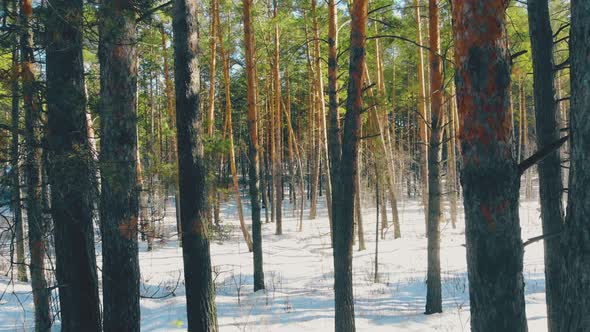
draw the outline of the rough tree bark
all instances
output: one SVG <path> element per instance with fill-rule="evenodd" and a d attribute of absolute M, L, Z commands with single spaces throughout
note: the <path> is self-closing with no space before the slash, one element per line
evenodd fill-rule
<path fill-rule="evenodd" d="M 15 230 L 15 241 L 17 272 L 17 280 L 23 282 L 28 282 L 25 262 L 24 243 L 24 232 L 22 211 L 21 204 L 21 195 L 19 143 L 19 122 L 20 112 L 19 83 L 19 52 L 18 37 L 15 33 L 13 38 L 12 61 L 11 93 L 12 97 L 11 114 L 11 145 L 10 149 L 11 169 L 12 201 L 11 209 L 13 213 L 13 226 Z M 13 3 L 13 9 L 16 14 L 17 11 L 17 3 Z M 18 19 L 14 21 L 18 24 Z"/>
<path fill-rule="evenodd" d="M 245 46 L 246 71 L 247 79 L 247 94 L 248 108 L 247 119 L 249 134 L 249 143 L 248 158 L 250 163 L 249 172 L 249 191 L 251 202 L 252 220 L 253 252 L 254 274 L 254 291 L 265 289 L 264 282 L 261 226 L 260 211 L 259 180 L 258 131 L 256 102 L 257 98 L 254 56 L 254 38 L 252 32 L 251 12 L 252 0 L 243 0 L 243 22 Z"/>
<path fill-rule="evenodd" d="M 590 330 L 590 297 L 586 296 L 590 293 L 590 220 L 588 216 L 590 212 L 590 198 L 588 190 L 590 183 L 590 156 L 587 151 L 590 143 L 590 114 L 588 110 L 590 106 L 590 69 L 587 64 L 590 56 L 590 1 L 574 0 L 571 4 L 570 56 L 571 62 L 570 80 L 571 92 L 570 124 L 572 137 L 571 142 L 571 163 L 569 185 L 569 195 L 566 221 L 561 240 L 561 244 L 563 252 L 563 277 L 560 291 L 562 292 L 564 301 L 559 305 L 559 320 L 556 324 L 558 331 L 571 331 L 580 332 Z"/>
<path fill-rule="evenodd" d="M 101 149 L 100 153 L 101 181 L 100 213 L 101 223 L 103 265 L 102 269 L 103 287 L 104 331 L 140 331 L 139 284 L 140 280 L 137 239 L 138 225 L 138 194 L 136 157 L 137 141 L 136 125 L 137 117 L 136 93 L 137 85 L 137 63 L 135 10 L 131 0 L 111 0 L 102 2 L 99 26 L 100 38 L 99 51 L 101 91 Z"/>
<path fill-rule="evenodd" d="M 507 0 L 480 1 L 476 0 L 455 0 L 452 4 L 453 32 L 454 36 L 456 73 L 455 79 L 459 112 L 462 162 L 461 178 L 464 192 L 464 202 L 466 225 L 466 242 L 472 331 L 527 331 L 524 296 L 523 267 L 523 248 L 518 214 L 519 188 L 520 184 L 518 167 L 513 155 L 510 130 L 511 115 L 508 106 L 510 79 L 510 56 L 505 35 L 506 24 L 505 11 L 508 4 Z"/>
<path fill-rule="evenodd" d="M 354 197 L 356 190 L 355 177 L 357 173 L 358 146 L 360 138 L 361 122 L 361 114 L 363 107 L 363 100 L 362 96 L 364 76 L 367 19 L 368 15 L 368 0 L 356 0 L 353 5 L 351 13 L 350 54 L 348 96 L 346 106 L 346 114 L 342 142 L 341 161 L 339 167 L 339 180 L 333 189 L 334 237 L 334 271 L 335 281 L 334 285 L 335 293 L 335 332 L 350 332 L 355 330 L 354 308 L 352 274 L 352 250 Z"/>
<path fill-rule="evenodd" d="M 35 86 L 35 66 L 32 21 L 33 7 L 32 0 L 22 0 L 19 21 L 22 28 L 20 39 L 22 90 L 25 124 L 25 153 L 24 172 L 26 183 L 26 208 L 28 227 L 31 283 L 35 308 L 35 332 L 50 331 L 52 323 L 50 312 L 50 294 L 45 275 L 45 265 L 46 247 L 45 238 L 47 230 L 47 226 L 42 213 L 42 175 L 42 161 L 40 125 L 41 107 L 37 101 Z"/>
<path fill-rule="evenodd" d="M 82 0 L 67 1 L 63 0 L 54 0 L 49 8 L 46 23 L 48 41 L 46 53 L 47 83 L 47 136 L 49 159 L 49 179 L 51 187 L 51 212 L 53 216 L 56 257 L 56 276 L 59 287 L 61 331 L 101 331 L 100 301 L 98 291 L 98 281 L 94 243 L 93 219 L 94 177 L 93 157 L 90 148 L 86 123 L 86 97 L 85 92 L 82 35 L 83 5 Z"/>
<path fill-rule="evenodd" d="M 188 331 L 211 332 L 218 332 L 215 298 L 215 294 L 210 255 L 209 230 L 206 213 L 207 207 L 207 189 L 203 140 L 205 135 L 203 124 L 204 113 L 200 106 L 200 79 L 198 39 L 198 2 L 189 0 L 176 0 L 174 4 L 173 19 L 173 33 L 175 79 L 179 180 L 179 191 L 181 210 L 181 230 L 187 307 Z"/>
<path fill-rule="evenodd" d="M 556 141 L 560 138 L 558 121 L 559 117 L 557 105 L 555 98 L 555 82 L 553 54 L 553 35 L 549 13 L 548 0 L 528 0 L 527 4 L 530 38 L 531 42 L 534 80 L 534 96 L 537 142 L 537 147 L 544 147 Z M 541 214 L 544 235 L 560 232 L 563 225 L 564 215 L 562 197 L 563 190 L 560 151 L 556 150 L 543 159 L 538 165 Z M 560 331 L 555 323 L 559 320 L 558 315 L 563 300 L 559 288 L 562 255 L 560 251 L 559 240 L 555 238 L 544 239 L 546 297 L 549 331 L 555 332 Z"/>
<path fill-rule="evenodd" d="M 441 182 L 442 150 L 443 122 L 443 94 L 444 84 L 441 57 L 437 56 L 440 46 L 439 11 L 437 0 L 429 0 L 429 30 L 430 50 L 429 54 L 430 76 L 431 133 L 429 138 L 428 173 L 428 221 L 427 230 L 428 245 L 427 254 L 428 259 L 427 278 L 427 289 L 425 314 L 442 313 L 441 267 L 440 262 L 440 225 L 442 214 L 442 186 Z"/>

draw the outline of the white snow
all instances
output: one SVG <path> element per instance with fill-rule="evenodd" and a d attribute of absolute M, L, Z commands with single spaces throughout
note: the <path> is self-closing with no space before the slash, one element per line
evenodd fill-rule
<path fill-rule="evenodd" d="M 230 229 L 230 237 L 222 242 L 213 242 L 211 248 L 217 291 L 216 299 L 220 331 L 332 331 L 334 327 L 332 254 L 329 243 L 329 231 L 326 210 L 322 207 L 316 220 L 304 220 L 303 232 L 297 232 L 297 220 L 287 203 L 284 209 L 283 236 L 274 236 L 275 224 L 263 224 L 263 244 L 266 291 L 253 292 L 252 257 L 242 239 L 234 205 L 226 203 L 222 212 L 223 223 Z M 402 201 L 399 206 L 402 238 L 394 240 L 391 228 L 384 239 L 379 241 L 379 283 L 373 283 L 375 239 L 375 208 L 363 208 L 366 251 L 358 251 L 358 240 L 355 248 L 353 265 L 356 320 L 357 331 L 469 331 L 469 305 L 464 242 L 464 223 L 461 217 L 457 229 L 452 229 L 446 213 L 442 227 L 441 262 L 442 266 L 444 313 L 427 316 L 423 314 L 425 302 L 426 248 L 423 211 L 417 201 Z M 141 299 L 141 325 L 143 331 L 186 331 L 186 319 L 181 250 L 174 237 L 166 242 L 157 244 L 155 251 L 147 252 L 144 243 L 140 244 L 140 261 L 142 276 L 142 294 L 151 298 Z M 0 280 L 0 331 L 15 331 L 30 330 L 34 322 L 31 289 L 29 284 L 10 281 L 10 276 L 1 275 Z M 526 247 L 524 269 L 527 314 L 530 331 L 547 331 L 546 324 L 542 241 Z M 521 202 L 520 214 L 523 240 L 542 234 L 537 201 Z M 167 228 L 174 229 L 173 221 L 174 211 L 168 211 Z M 53 330 L 59 331 L 58 322 Z"/>

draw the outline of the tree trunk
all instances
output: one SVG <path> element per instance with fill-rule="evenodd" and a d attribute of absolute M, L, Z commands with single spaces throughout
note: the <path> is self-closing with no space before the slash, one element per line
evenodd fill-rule
<path fill-rule="evenodd" d="M 218 0 L 211 0 L 210 25 L 210 31 L 209 40 L 210 44 L 209 83 L 209 96 L 207 114 L 207 119 L 206 123 L 207 127 L 207 135 L 211 137 L 213 135 L 214 127 L 215 94 L 216 68 L 216 59 L 217 41 L 218 35 L 217 31 L 219 14 L 218 13 Z"/>
<path fill-rule="evenodd" d="M 166 104 L 168 119 L 169 123 L 168 124 L 173 133 L 170 138 L 171 143 L 169 159 L 174 163 L 178 160 L 177 152 L 176 135 L 174 135 L 176 117 L 174 109 L 174 98 L 172 82 L 170 76 L 166 37 L 167 36 L 163 24 L 161 24 L 160 27 L 162 54 L 163 54 L 163 67 L 165 88 L 166 100 Z M 178 184 L 175 184 L 175 196 L 179 195 L 178 194 Z"/>
<path fill-rule="evenodd" d="M 274 184 L 275 200 L 276 230 L 276 235 L 282 235 L 282 202 L 283 198 L 282 177 L 282 135 L 281 131 L 282 127 L 281 96 L 281 89 L 279 68 L 280 64 L 279 59 L 280 44 L 279 37 L 279 25 L 277 20 L 278 18 L 278 4 L 277 0 L 273 0 L 273 18 L 275 19 L 274 30 L 274 64 L 273 69 L 274 97 L 274 134 L 274 148 L 273 162 L 274 174 L 273 178 Z"/>
<path fill-rule="evenodd" d="M 24 103 L 25 129 L 25 146 L 26 150 L 24 168 L 24 173 L 26 181 L 26 209 L 29 232 L 30 265 L 31 283 L 35 308 L 35 332 L 50 331 L 52 323 L 50 312 L 50 294 L 45 275 L 45 266 L 47 225 L 42 213 L 41 180 L 42 169 L 40 135 L 40 126 L 41 108 L 36 99 L 34 65 L 34 49 L 32 23 L 32 11 L 33 5 L 31 0 L 21 0 L 20 23 L 23 28 L 20 38 L 21 54 L 22 93 Z"/>
<path fill-rule="evenodd" d="M 15 34 L 13 38 L 12 63 L 11 92 L 12 97 L 11 120 L 11 151 L 10 149 L 11 169 L 12 199 L 11 208 L 13 215 L 13 226 L 15 230 L 15 238 L 17 273 L 17 280 L 23 282 L 28 282 L 25 262 L 24 243 L 24 232 L 22 211 L 21 204 L 21 191 L 19 153 L 19 116 L 20 112 L 19 107 L 19 63 L 18 36 Z M 13 4 L 15 14 L 17 6 L 16 2 Z"/>
<path fill-rule="evenodd" d="M 364 236 L 364 227 L 362 211 L 361 186 L 361 181 L 360 177 L 361 169 L 361 163 L 360 158 L 357 161 L 357 171 L 355 179 L 355 185 L 357 189 L 355 195 L 354 201 L 354 205 L 356 220 L 358 240 L 358 250 L 362 251 L 366 250 L 366 246 Z M 361 148 L 359 146 L 359 155 L 361 154 L 360 151 Z"/>
<path fill-rule="evenodd" d="M 391 205 L 393 218 L 393 223 L 395 228 L 394 233 L 394 238 L 398 238 L 401 237 L 397 205 L 397 200 L 395 194 L 395 187 L 394 183 L 395 173 L 393 168 L 394 166 L 394 161 L 387 137 L 388 133 L 385 129 L 377 112 L 377 107 L 371 107 L 368 121 L 369 129 L 373 135 L 378 135 L 378 138 L 372 138 L 370 141 L 371 147 L 375 160 L 380 166 L 379 168 L 385 168 L 387 172 L 386 180 L 387 180 L 389 199 Z M 371 81 L 369 75 L 368 66 L 365 65 L 366 84 L 371 86 Z M 370 97 L 374 96 L 372 88 L 367 90 Z M 382 83 L 379 78 L 376 85 L 380 86 Z M 385 91 L 381 91 L 380 94 L 382 98 Z M 376 44 L 377 53 L 379 51 L 378 43 Z M 374 141 L 378 139 L 379 141 L 379 145 Z M 384 155 L 380 156 L 380 151 Z"/>
<path fill-rule="evenodd" d="M 335 0 L 329 0 L 328 8 L 329 22 L 328 45 L 329 43 L 328 60 L 328 85 L 329 107 L 329 128 L 328 137 L 329 143 L 328 147 L 329 155 L 332 191 L 332 202 L 336 197 L 334 192 L 339 174 L 339 168 L 342 150 L 341 145 L 340 124 L 338 110 L 338 56 L 337 52 L 338 48 L 338 43 L 337 8 Z M 333 228 L 333 218 L 330 224 L 331 232 L 331 240 L 332 248 L 334 243 Z"/>
<path fill-rule="evenodd" d="M 470 0 L 454 0 L 453 5 L 453 30 L 455 43 L 456 85 L 461 126 L 462 158 L 462 179 L 466 225 L 466 242 L 472 331 L 527 331 L 524 296 L 523 267 L 523 247 L 518 213 L 519 191 L 519 172 L 513 156 L 510 131 L 511 116 L 508 107 L 508 91 L 510 84 L 510 58 L 505 35 L 506 22 L 505 13 L 508 2 L 503 0 L 486 1 Z"/>
<path fill-rule="evenodd" d="M 334 237 L 334 272 L 335 280 L 334 284 L 335 294 L 335 332 L 351 332 L 355 330 L 352 272 L 352 248 L 354 199 L 357 188 L 355 181 L 358 172 L 357 165 L 361 126 L 361 114 L 363 107 L 363 75 L 365 64 L 366 31 L 368 12 L 368 0 L 356 0 L 351 11 L 351 19 L 349 75 L 348 94 L 342 145 L 341 160 L 339 167 L 339 180 L 333 189 Z"/>
<path fill-rule="evenodd" d="M 309 217 L 310 220 L 315 220 L 317 216 L 317 197 L 320 174 L 321 148 L 320 144 L 321 140 L 321 135 L 319 127 L 319 112 L 318 108 L 321 103 L 317 101 L 321 96 L 317 89 L 318 85 L 317 80 L 315 61 L 316 56 L 314 47 L 314 55 L 310 51 L 309 43 L 306 46 L 306 53 L 307 59 L 309 80 L 314 88 L 309 91 L 309 149 L 309 161 L 311 168 L 309 183 L 310 208 Z M 305 29 L 305 38 L 308 40 L 307 26 L 306 24 Z"/>
<path fill-rule="evenodd" d="M 295 161 L 295 154 L 294 150 L 298 148 L 294 145 L 296 140 L 290 133 L 292 129 L 290 124 L 291 120 L 291 106 L 290 83 L 288 68 L 287 66 L 286 70 L 285 79 L 286 84 L 285 91 L 286 96 L 285 97 L 284 107 L 285 115 L 287 126 L 287 139 L 288 157 L 289 179 L 289 191 L 290 201 L 293 205 L 293 216 L 297 215 L 296 214 L 297 206 L 297 195 L 295 191 L 295 169 L 294 165 Z"/>
<path fill-rule="evenodd" d="M 101 188 L 101 223 L 103 266 L 104 331 L 140 331 L 139 287 L 140 279 L 137 242 L 138 220 L 138 194 L 136 157 L 137 141 L 136 125 L 137 117 L 136 101 L 137 77 L 136 26 L 134 9 L 129 1 L 103 1 L 99 30 L 101 37 L 99 48 L 99 57 L 101 68 Z"/>
<path fill-rule="evenodd" d="M 321 158 L 319 154 L 317 158 L 323 159 L 326 172 L 327 181 L 326 182 L 326 203 L 330 224 L 332 224 L 332 199 L 331 194 L 332 188 L 330 169 L 330 162 L 327 133 L 326 118 L 325 102 L 323 78 L 323 74 L 321 62 L 321 57 L 319 31 L 318 18 L 316 10 L 316 0 L 311 0 L 314 41 L 314 66 L 315 75 L 314 79 L 316 92 L 318 97 L 317 101 L 318 107 L 318 128 L 319 132 L 318 137 L 318 145 L 320 145 L 320 150 Z"/>
<path fill-rule="evenodd" d="M 198 4 L 194 1 L 176 0 L 174 4 L 173 20 L 175 65 L 176 108 L 179 176 L 179 188 L 181 211 L 181 223 L 188 322 L 188 331 L 213 332 L 218 331 L 214 284 L 212 277 L 209 236 L 209 225 L 206 218 L 207 200 L 205 161 L 203 142 L 205 134 L 203 127 L 203 112 L 200 107 L 200 85 L 199 52 L 197 46 L 198 16 Z"/>
<path fill-rule="evenodd" d="M 247 76 L 247 97 L 248 107 L 247 120 L 249 132 L 249 145 L 248 156 L 250 164 L 249 171 L 249 190 L 251 202 L 252 217 L 253 253 L 254 275 L 254 291 L 260 290 L 265 288 L 264 281 L 261 225 L 260 212 L 259 182 L 258 178 L 259 170 L 258 141 L 258 118 L 256 106 L 257 97 L 254 55 L 254 37 L 252 33 L 251 10 L 252 0 L 243 0 L 243 21 L 245 48 L 246 74 Z"/>
<path fill-rule="evenodd" d="M 227 132 L 227 136 L 229 143 L 229 156 L 230 168 L 232 176 L 232 181 L 237 207 L 241 230 L 249 252 L 253 251 L 252 239 L 245 223 L 241 198 L 239 187 L 239 182 L 236 165 L 236 161 L 233 134 L 232 111 L 230 88 L 229 58 L 223 45 L 223 35 L 221 32 L 221 26 L 218 15 L 215 19 L 219 28 L 220 53 L 223 69 L 223 78 L 224 76 L 226 118 Z M 218 12 L 215 14 L 219 15 Z"/>
<path fill-rule="evenodd" d="M 452 84 L 451 91 L 448 102 L 449 103 L 448 122 L 446 128 L 448 135 L 447 150 L 448 156 L 447 167 L 448 171 L 447 186 L 448 196 L 449 194 L 450 213 L 451 221 L 453 229 L 455 229 L 457 222 L 457 203 L 458 199 L 457 176 L 456 137 L 457 134 L 455 130 L 455 119 L 454 115 L 456 106 L 455 102 L 456 98 L 454 91 L 454 87 Z"/>
<path fill-rule="evenodd" d="M 304 176 L 303 163 L 302 165 L 299 149 L 295 135 L 293 129 L 291 122 L 291 117 L 289 116 L 289 112 L 287 112 L 287 127 L 288 133 L 291 138 L 294 148 L 294 156 L 298 166 L 299 170 L 300 182 L 299 186 L 300 196 L 300 203 L 299 224 L 298 231 L 301 232 L 303 225 L 303 215 L 305 204 Z M 331 230 L 330 230 L 332 235 L 332 228 Z"/>
<path fill-rule="evenodd" d="M 425 215 L 426 237 L 428 234 L 428 152 L 428 136 L 426 98 L 426 89 L 424 69 L 423 58 L 423 49 L 418 46 L 418 74 L 419 88 L 418 105 L 419 115 L 418 119 L 419 127 L 419 140 L 420 168 L 421 172 L 420 174 L 422 190 L 421 194 Z M 417 28 L 416 34 L 416 40 L 419 45 L 422 45 L 422 32 L 420 10 L 420 0 L 414 0 L 415 12 Z"/>
<path fill-rule="evenodd" d="M 386 196 L 382 189 L 380 194 L 381 196 L 378 200 L 379 206 L 379 210 L 381 214 L 381 229 L 380 233 L 381 239 L 385 239 L 385 231 L 386 233 L 388 227 L 387 206 Z M 383 178 L 378 176 L 377 181 L 383 182 Z M 379 230 L 376 231 L 379 233 Z"/>
<path fill-rule="evenodd" d="M 590 184 L 590 157 L 588 153 L 588 147 L 590 143 L 590 94 L 588 83 L 590 79 L 590 69 L 587 64 L 590 56 L 590 1 L 572 1 L 571 7 L 570 54 L 571 67 L 570 74 L 571 98 L 570 123 L 572 136 L 571 145 L 571 163 L 569 183 L 567 214 L 564 231 L 561 237 L 561 244 L 563 252 L 563 277 L 560 291 L 563 295 L 563 302 L 556 308 L 559 312 L 557 325 L 557 331 L 573 331 L 580 332 L 590 330 L 590 298 L 586 295 L 590 293 L 590 224 L 590 220 L 587 215 L 590 210 L 590 201 L 588 188 Z"/>
<path fill-rule="evenodd" d="M 170 140 L 171 144 L 168 158 L 174 164 L 178 162 L 177 143 L 176 136 L 174 133 L 176 126 L 176 117 L 174 104 L 173 85 L 170 76 L 166 37 L 167 37 L 163 23 L 159 26 L 161 37 L 161 42 L 163 58 L 163 65 L 166 101 L 167 117 L 169 128 L 173 131 Z M 180 209 L 178 188 L 179 186 L 177 175 L 172 185 L 173 189 L 175 204 L 175 214 L 178 233 L 178 243 L 180 247 L 182 244 L 180 233 Z"/>
<path fill-rule="evenodd" d="M 375 185 L 376 193 L 375 191 L 376 207 L 376 212 L 375 235 L 375 245 L 374 268 L 374 278 L 373 282 L 376 283 L 379 281 L 378 272 L 378 265 L 379 267 L 378 261 L 379 227 L 379 216 L 380 210 L 383 205 L 380 201 L 384 200 L 380 200 L 379 181 L 380 181 L 377 168 L 377 164 L 375 163 Z M 383 233 L 383 226 L 382 228 L 382 235 Z M 386 221 L 386 216 L 385 219 Z"/>
<path fill-rule="evenodd" d="M 526 79 L 522 78 L 519 85 L 520 97 L 521 126 L 521 140 L 522 144 L 521 149 L 521 159 L 519 162 L 526 159 L 529 154 L 528 131 L 528 113 L 526 103 L 525 80 Z M 531 171 L 527 170 L 523 175 L 524 176 L 525 192 L 525 199 L 531 199 L 531 190 L 530 175 Z"/>
<path fill-rule="evenodd" d="M 139 189 L 139 217 L 140 237 L 142 241 L 147 241 L 147 251 L 151 251 L 153 243 L 150 232 L 150 223 L 149 210 L 148 191 L 152 189 L 147 187 L 144 182 L 143 177 L 143 169 L 140 154 L 139 152 L 140 148 L 138 142 L 137 157 L 136 155 L 137 165 L 137 181 Z"/>
<path fill-rule="evenodd" d="M 82 0 L 68 1 L 58 0 L 52 2 L 46 21 L 47 35 L 50 39 L 48 43 L 46 61 L 47 75 L 47 135 L 49 158 L 49 180 L 51 187 L 51 209 L 54 225 L 56 260 L 56 276 L 59 287 L 61 331 L 101 331 L 101 321 L 93 227 L 94 171 L 92 153 L 90 149 L 86 124 L 86 101 L 84 77 L 82 34 L 83 4 Z"/>
<path fill-rule="evenodd" d="M 429 0 L 429 34 L 430 46 L 429 59 L 430 67 L 431 133 L 429 138 L 428 175 L 428 247 L 427 292 L 425 314 L 442 313 L 441 269 L 440 262 L 440 225 L 442 213 L 442 188 L 441 181 L 443 118 L 443 94 L 444 84 L 441 59 L 437 54 L 440 48 L 439 15 L 437 0 Z"/>
<path fill-rule="evenodd" d="M 559 117 L 557 105 L 555 100 L 554 71 L 552 32 L 548 5 L 548 0 L 528 0 L 527 5 L 529 20 L 529 27 L 532 51 L 534 82 L 534 93 L 536 120 L 537 146 L 541 148 L 558 140 L 560 136 L 558 121 Z M 542 160 L 538 165 L 541 214 L 544 235 L 556 233 L 562 230 L 564 215 L 562 197 L 563 188 L 562 179 L 560 152 L 556 150 Z M 558 331 L 559 312 L 563 301 L 559 289 L 562 255 L 560 250 L 558 238 L 544 239 L 546 297 L 549 331 L 554 332 Z"/>

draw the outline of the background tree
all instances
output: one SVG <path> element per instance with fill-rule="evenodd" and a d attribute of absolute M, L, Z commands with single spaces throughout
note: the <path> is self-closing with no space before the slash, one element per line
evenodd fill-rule
<path fill-rule="evenodd" d="M 259 181 L 259 164 L 258 131 L 257 97 L 254 55 L 254 42 L 252 29 L 251 10 L 252 3 L 251 0 L 243 0 L 243 21 L 245 52 L 247 87 L 247 121 L 249 134 L 248 159 L 250 163 L 249 172 L 249 190 L 251 206 L 252 220 L 253 250 L 254 276 L 254 291 L 264 289 L 263 259 L 262 246 L 262 236 L 260 212 Z"/>
<path fill-rule="evenodd" d="M 47 248 L 46 236 L 48 227 L 42 212 L 42 162 L 41 139 L 41 107 L 35 87 L 35 65 L 33 33 L 33 5 L 32 0 L 21 0 L 20 17 L 21 32 L 20 41 L 22 89 L 25 125 L 24 129 L 25 149 L 24 175 L 26 180 L 26 210 L 28 226 L 28 236 L 30 255 L 30 265 L 31 283 L 35 305 L 35 330 L 38 332 L 50 330 L 52 323 L 50 311 L 50 295 L 45 274 L 45 259 Z"/>
<path fill-rule="evenodd" d="M 548 0 L 529 0 L 527 4 L 528 18 L 533 67 L 534 87 L 534 102 L 537 143 L 538 147 L 545 147 L 559 140 L 560 136 L 560 129 L 557 104 L 555 98 L 556 93 L 554 85 L 555 77 L 553 54 L 553 35 L 550 18 Z M 561 166 L 561 160 L 559 151 L 555 150 L 542 160 L 538 164 L 541 217 L 544 234 L 555 234 L 561 232 L 564 217 L 562 197 L 563 188 Z M 544 239 L 545 261 L 545 283 L 549 331 L 559 331 L 558 326 L 554 324 L 559 320 L 559 308 L 562 301 L 558 285 L 560 280 L 562 254 L 560 250 L 558 237 Z"/>

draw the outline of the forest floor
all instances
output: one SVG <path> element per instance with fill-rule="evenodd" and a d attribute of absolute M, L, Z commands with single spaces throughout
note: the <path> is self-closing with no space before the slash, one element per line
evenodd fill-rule
<path fill-rule="evenodd" d="M 223 205 L 222 216 L 225 231 L 223 238 L 215 240 L 211 246 L 217 294 L 216 299 L 220 331 L 322 331 L 333 331 L 334 322 L 332 255 L 326 207 L 320 207 L 317 220 L 307 220 L 308 211 L 304 215 L 303 232 L 297 232 L 298 221 L 289 205 L 284 207 L 283 236 L 274 236 L 275 224 L 263 224 L 263 244 L 266 291 L 253 292 L 252 258 L 241 236 L 235 206 L 229 203 Z M 379 283 L 374 283 L 375 231 L 375 208 L 364 208 L 363 213 L 366 250 L 358 252 L 358 240 L 355 245 L 353 269 L 357 331 L 469 331 L 469 306 L 463 217 L 455 229 L 451 228 L 447 212 L 441 230 L 441 254 L 443 301 L 443 313 L 426 316 L 424 312 L 426 289 L 426 252 L 427 241 L 424 236 L 424 214 L 418 202 L 405 200 L 399 203 L 402 239 L 393 240 L 393 229 L 389 229 L 384 240 L 379 240 Z M 147 252 L 145 243 L 140 243 L 140 261 L 142 277 L 141 326 L 143 331 L 186 331 L 186 320 L 181 251 L 174 236 L 166 241 L 158 240 L 153 251 Z M 32 298 L 30 284 L 11 281 L 10 275 L 1 274 L 0 279 L 0 331 L 17 331 L 30 330 L 34 323 Z M 530 331 L 547 331 L 546 324 L 542 241 L 526 247 L 524 259 L 524 271 L 527 314 Z M 520 214 L 523 240 L 542 234 L 537 201 L 521 202 Z M 174 211 L 169 207 L 163 226 L 165 232 L 174 233 Z M 0 272 L 6 271 L 6 262 L 0 262 Z M 97 248 L 98 262 L 100 266 L 100 244 Z"/>

